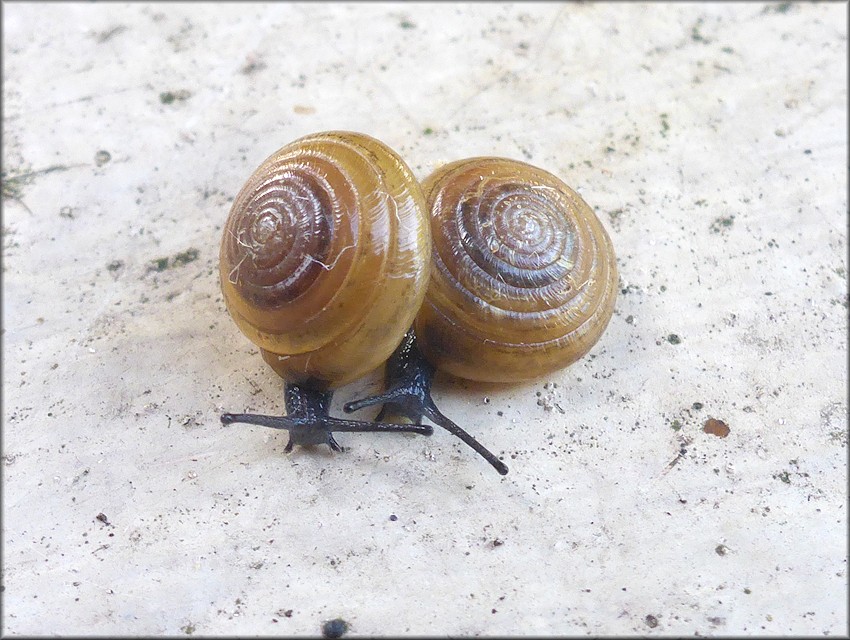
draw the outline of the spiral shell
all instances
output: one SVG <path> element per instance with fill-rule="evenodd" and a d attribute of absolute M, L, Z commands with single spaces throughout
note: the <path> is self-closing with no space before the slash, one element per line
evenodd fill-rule
<path fill-rule="evenodd" d="M 264 358 L 278 374 L 290 381 L 330 388 L 354 380 L 384 362 L 400 342 L 421 304 L 430 268 L 430 237 L 421 190 L 407 165 L 389 147 L 369 136 L 347 132 L 324 132 L 303 137 L 281 148 L 261 164 L 236 197 L 224 227 L 220 253 L 220 279 L 226 307 L 241 331 L 260 348 Z"/>
<path fill-rule="evenodd" d="M 615 256 L 610 239 L 595 214 L 579 195 L 554 175 L 525 163 L 501 158 L 472 158 L 443 166 L 422 183 L 430 212 L 433 241 L 431 277 L 423 306 L 414 323 L 421 350 L 434 365 L 458 377 L 482 381 L 505 382 L 531 379 L 566 366 L 587 353 L 603 332 L 613 312 L 618 280 Z"/>

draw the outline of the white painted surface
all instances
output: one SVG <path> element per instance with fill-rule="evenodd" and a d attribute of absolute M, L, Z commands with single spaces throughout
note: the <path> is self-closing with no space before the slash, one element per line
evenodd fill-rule
<path fill-rule="evenodd" d="M 5 634 L 318 634 L 322 621 L 340 616 L 360 635 L 737 634 L 846 634 L 847 284 L 847 5 L 826 4 L 220 5 L 14 4 L 3 5 L 4 66 L 3 201 L 3 630 Z M 624 292 L 608 330 L 588 358 L 545 380 L 503 389 L 439 380 L 436 402 L 510 464 L 505 479 L 443 431 L 429 438 L 340 435 L 346 453 L 283 451 L 287 436 L 258 428 L 219 426 L 222 410 L 282 411 L 282 386 L 224 311 L 217 279 L 218 236 L 232 197 L 256 165 L 281 145 L 305 133 L 348 128 L 379 137 L 402 154 L 421 179 L 441 163 L 472 155 L 502 155 L 528 161 L 560 175 L 595 207 L 617 248 Z M 339 391 L 334 408 L 381 383 L 375 377 Z M 723 439 L 701 431 L 708 416 L 728 422 L 732 433 Z"/>

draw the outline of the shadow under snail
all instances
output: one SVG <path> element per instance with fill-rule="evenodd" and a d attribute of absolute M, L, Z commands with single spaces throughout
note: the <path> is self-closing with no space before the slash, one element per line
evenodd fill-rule
<path fill-rule="evenodd" d="M 404 431 L 429 435 L 432 428 L 420 424 L 423 415 L 463 440 L 504 476 L 507 466 L 437 409 L 430 395 L 431 381 L 437 368 L 457 377 L 492 382 L 509 382 L 532 379 L 561 368 L 583 356 L 601 336 L 612 314 L 618 278 L 611 240 L 588 205 L 558 178 L 528 164 L 500 158 L 474 158 L 445 165 L 419 185 L 404 162 L 381 142 L 358 133 L 330 132 L 304 137 L 277 151 L 256 170 L 235 200 L 223 232 L 220 272 L 225 302 L 238 327 L 260 348 L 263 358 L 286 382 L 287 417 L 224 413 L 222 423 L 245 422 L 289 430 L 291 445 L 325 443 L 338 450 L 332 431 Z M 343 420 L 327 415 L 332 390 L 365 374 L 386 361 L 386 392 L 345 404 L 346 413 L 374 404 L 384 404 L 374 423 Z M 392 415 L 404 416 L 414 424 L 383 422 Z"/>

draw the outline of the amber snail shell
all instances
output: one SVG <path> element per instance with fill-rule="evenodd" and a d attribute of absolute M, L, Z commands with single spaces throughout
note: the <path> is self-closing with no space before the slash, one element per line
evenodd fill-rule
<path fill-rule="evenodd" d="M 613 312 L 618 280 L 616 261 L 610 238 L 591 208 L 577 193 L 552 174 L 522 162 L 507 159 L 482 157 L 456 161 L 438 169 L 421 184 L 429 209 L 433 241 L 431 276 L 425 299 L 414 325 L 421 352 L 439 369 L 462 378 L 492 382 L 511 382 L 535 378 L 569 365 L 587 353 L 604 332 Z"/>
<path fill-rule="evenodd" d="M 325 388 L 336 387 L 356 379 L 382 364 L 399 344 L 421 305 L 430 269 L 430 235 L 421 188 L 409 168 L 397 154 L 380 141 L 359 133 L 333 131 L 308 135 L 281 148 L 262 163 L 238 193 L 225 224 L 220 251 L 220 279 L 226 307 L 241 331 L 260 348 L 264 359 L 285 380 Z"/>

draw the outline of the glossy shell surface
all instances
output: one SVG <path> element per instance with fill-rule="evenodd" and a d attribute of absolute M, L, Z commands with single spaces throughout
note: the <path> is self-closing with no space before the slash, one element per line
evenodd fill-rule
<path fill-rule="evenodd" d="M 226 307 L 241 331 L 260 348 L 264 359 L 286 380 L 332 387 L 354 380 L 383 363 L 403 338 L 422 302 L 430 266 L 430 237 L 421 190 L 409 168 L 396 153 L 375 138 L 351 132 L 329 132 L 310 135 L 286 145 L 264 161 L 237 194 L 224 227 L 220 253 L 220 279 Z"/>
<path fill-rule="evenodd" d="M 431 281 L 415 327 L 421 350 L 435 366 L 458 377 L 491 382 L 509 382 L 535 378 L 568 365 L 585 355 L 601 336 L 612 316 L 618 281 L 616 260 L 609 236 L 587 203 L 573 190 L 552 174 L 522 162 L 499 158 L 473 158 L 444 165 L 422 183 L 430 214 L 433 242 Z"/>

